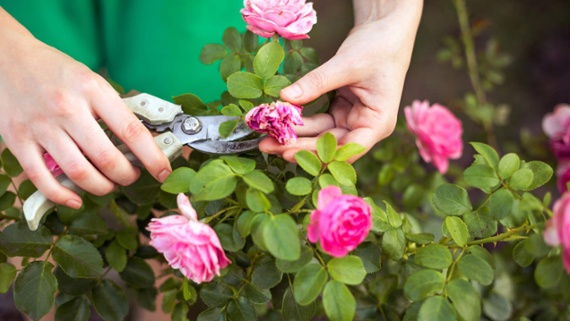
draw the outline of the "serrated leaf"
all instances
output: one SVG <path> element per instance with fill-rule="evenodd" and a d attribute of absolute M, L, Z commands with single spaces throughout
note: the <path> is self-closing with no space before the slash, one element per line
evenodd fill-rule
<path fill-rule="evenodd" d="M 18 222 L 8 225 L 0 234 L 0 250 L 10 257 L 18 256 L 25 257 L 32 257 L 36 258 L 42 255 L 52 246 L 53 238 L 49 230 L 42 225 L 35 231 L 31 231 L 25 222 Z"/>
<path fill-rule="evenodd" d="M 225 311 L 220 308 L 209 308 L 200 313 L 197 318 L 196 321 L 224 321 L 226 320 L 224 312 Z"/>
<path fill-rule="evenodd" d="M 328 318 L 333 321 L 349 321 L 353 320 L 356 310 L 356 300 L 348 288 L 343 284 L 337 281 L 331 280 L 326 285 L 323 291 L 323 305 Z"/>
<path fill-rule="evenodd" d="M 324 268 L 320 264 L 310 263 L 300 270 L 295 277 L 293 287 L 293 293 L 296 302 L 304 306 L 311 304 L 318 297 L 326 283 L 328 278 L 328 274 Z"/>
<path fill-rule="evenodd" d="M 363 153 L 366 149 L 365 147 L 357 143 L 352 142 L 348 142 L 350 143 L 345 144 L 338 149 L 335 153 L 334 158 L 334 160 L 341 161 L 346 161 L 352 157 L 356 156 Z"/>
<path fill-rule="evenodd" d="M 492 217 L 496 219 L 501 220 L 508 216 L 511 212 L 515 199 L 512 193 L 507 189 L 501 189 L 490 195 L 487 205 L 489 209 L 489 213 Z"/>
<path fill-rule="evenodd" d="M 461 218 L 453 216 L 449 216 L 445 219 L 444 223 L 449 233 L 453 240 L 457 245 L 462 247 L 465 246 L 469 236 L 469 231 L 467 226 Z"/>
<path fill-rule="evenodd" d="M 262 79 L 258 76 L 252 73 L 248 72 L 237 72 L 230 75 L 227 79 L 227 84 L 229 93 L 234 97 L 240 99 L 252 99 L 260 97 L 262 95 L 264 86 Z"/>
<path fill-rule="evenodd" d="M 310 152 L 305 150 L 301 150 L 294 155 L 295 159 L 299 166 L 308 173 L 313 176 L 318 176 L 322 168 L 322 164 L 316 155 Z"/>
<path fill-rule="evenodd" d="M 55 314 L 55 320 L 60 321 L 89 321 L 91 314 L 91 309 L 89 301 L 83 297 L 76 297 L 71 300 L 57 307 Z"/>
<path fill-rule="evenodd" d="M 264 193 L 254 188 L 248 188 L 246 195 L 246 201 L 247 207 L 251 210 L 255 212 L 263 212 L 269 210 L 271 207 L 271 203 Z"/>
<path fill-rule="evenodd" d="M 14 301 L 18 309 L 34 320 L 39 320 L 51 310 L 54 303 L 54 296 L 57 289 L 57 281 L 52 272 L 53 266 L 50 262 L 35 261 L 27 265 L 19 274 L 14 284 Z"/>
<path fill-rule="evenodd" d="M 399 260 L 403 255 L 405 251 L 406 243 L 406 239 L 404 234 L 401 229 L 392 228 L 386 231 L 382 239 L 382 248 L 386 253 L 392 260 Z"/>
<path fill-rule="evenodd" d="M 217 44 L 206 44 L 202 49 L 200 55 L 200 61 L 204 64 L 208 65 L 213 63 L 218 60 L 222 59 L 226 56 L 227 52 L 226 48 L 224 46 Z"/>
<path fill-rule="evenodd" d="M 450 266 L 452 262 L 452 257 L 450 251 L 444 246 L 440 244 L 432 244 L 418 249 L 414 259 L 414 263 L 429 268 L 433 269 L 440 270 L 444 269 Z"/>
<path fill-rule="evenodd" d="M 453 304 L 458 315 L 465 321 L 479 321 L 481 316 L 481 304 L 480 295 L 471 284 L 463 279 L 458 278 L 449 282 L 446 287 L 446 292 Z"/>
<path fill-rule="evenodd" d="M 479 154 L 483 156 L 489 166 L 495 169 L 497 168 L 499 161 L 499 156 L 495 150 L 490 146 L 486 144 L 478 142 L 472 142 L 470 143 Z"/>
<path fill-rule="evenodd" d="M 537 188 L 547 183 L 551 178 L 553 174 L 553 169 L 547 164 L 543 162 L 539 161 L 531 161 L 524 164 L 520 167 L 530 169 L 533 173 L 533 178 L 532 183 L 528 186 L 526 190 L 532 190 Z"/>
<path fill-rule="evenodd" d="M 0 196 L 1 196 L 6 192 L 8 187 L 10 186 L 11 182 L 10 178 L 8 176 L 0 174 Z"/>
<path fill-rule="evenodd" d="M 255 160 L 247 158 L 240 157 L 234 156 L 221 156 L 223 157 L 219 157 L 226 162 L 235 173 L 240 174 L 245 174 L 254 170 L 256 165 L 256 164 Z"/>
<path fill-rule="evenodd" d="M 190 190 L 196 201 L 205 201 L 221 199 L 226 197 L 234 191 L 237 184 L 237 180 L 232 170 L 221 160 L 214 160 L 199 170 L 190 183 Z"/>
<path fill-rule="evenodd" d="M 327 165 L 327 168 L 338 182 L 343 185 L 355 185 L 357 180 L 356 172 L 352 166 L 346 162 L 337 161 L 333 161 Z"/>
<path fill-rule="evenodd" d="M 266 174 L 260 171 L 251 171 L 242 176 L 243 180 L 247 184 L 251 187 L 255 188 L 264 193 L 268 194 L 273 192 L 274 188 L 273 183 Z"/>
<path fill-rule="evenodd" d="M 547 257 L 539 261 L 534 272 L 534 278 L 537 284 L 542 288 L 552 288 L 559 285 L 561 279 L 564 273 L 564 268 L 562 263 L 562 259 L 558 256 L 550 256 L 552 257 Z"/>
<path fill-rule="evenodd" d="M 357 285 L 361 283 L 364 279 L 366 275 L 366 271 L 363 264 L 362 260 L 357 256 L 352 255 L 348 255 L 341 258 L 334 258 L 330 260 L 327 264 L 327 269 L 331 277 L 336 280 L 342 283 L 352 285 Z"/>
<path fill-rule="evenodd" d="M 0 263 L 0 293 L 5 293 L 9 290 L 11 285 L 13 281 L 16 276 L 16 269 L 12 264 L 8 263 Z"/>
<path fill-rule="evenodd" d="M 1 155 L 0 156 L 0 160 L 2 161 L 3 169 L 6 174 L 11 177 L 16 177 L 20 175 L 23 171 L 23 170 L 21 166 L 16 158 L 8 148 L 5 148 Z"/>
<path fill-rule="evenodd" d="M 494 187 L 499 184 L 500 181 L 496 174 L 495 170 L 491 166 L 485 165 L 473 165 L 464 170 L 464 176 L 465 182 L 471 186 L 476 187 L 486 192 L 488 192 Z"/>
<path fill-rule="evenodd" d="M 238 52 L 241 50 L 242 46 L 242 40 L 241 36 L 237 30 L 233 27 L 228 27 L 224 32 L 222 39 L 225 46 L 229 49 L 234 52 Z"/>
<path fill-rule="evenodd" d="M 97 279 L 77 278 L 73 278 L 69 276 L 65 273 L 61 267 L 57 267 L 53 273 L 57 280 L 58 284 L 58 288 L 60 292 L 73 296 L 80 296 L 90 291 L 97 283 Z"/>
<path fill-rule="evenodd" d="M 71 235 L 67 235 L 59 238 L 54 247 L 52 255 L 53 259 L 59 264 L 66 274 L 74 278 L 94 278 L 100 276 L 103 272 L 103 260 L 97 248 L 91 243 L 80 237 Z"/>
<path fill-rule="evenodd" d="M 312 182 L 308 179 L 304 177 L 295 177 L 288 180 L 285 187 L 286 187 L 287 192 L 288 192 L 293 195 L 300 196 L 309 195 L 312 191 Z"/>
<path fill-rule="evenodd" d="M 405 282 L 403 289 L 406 297 L 412 301 L 416 301 L 421 300 L 429 296 L 440 292 L 443 290 L 445 283 L 445 277 L 439 272 L 428 269 L 424 269 L 412 273 Z"/>
<path fill-rule="evenodd" d="M 291 81 L 287 78 L 285 76 L 279 75 L 274 75 L 265 82 L 264 86 L 264 90 L 265 94 L 266 94 L 273 97 L 280 97 L 280 93 L 282 89 L 290 85 Z"/>
<path fill-rule="evenodd" d="M 511 320 L 513 309 L 512 305 L 510 300 L 499 294 L 495 292 L 491 292 L 489 296 L 484 299 L 483 304 L 483 310 L 486 316 L 490 318 L 495 321 L 502 321 Z"/>
<path fill-rule="evenodd" d="M 228 105 L 223 107 L 221 111 L 222 114 L 228 116 L 242 116 L 243 114 L 243 112 L 241 108 L 234 104 L 230 104 Z"/>
<path fill-rule="evenodd" d="M 202 286 L 199 294 L 202 299 L 204 303 L 210 307 L 221 307 L 225 305 L 232 299 L 234 294 L 231 288 L 227 284 L 221 283 L 210 282 Z"/>
<path fill-rule="evenodd" d="M 122 288 L 117 285 L 109 279 L 104 279 L 92 290 L 92 301 L 97 312 L 104 320 L 113 321 L 123 321 L 128 314 L 129 306 L 127 297 Z"/>
<path fill-rule="evenodd" d="M 311 304 L 304 306 L 299 305 L 295 300 L 291 288 L 288 288 L 283 296 L 281 311 L 284 321 L 308 321 L 312 319 L 316 312 L 316 302 L 311 303 Z"/>
<path fill-rule="evenodd" d="M 493 282 L 494 278 L 494 271 L 492 267 L 483 259 L 477 256 L 478 255 L 469 254 L 462 257 L 457 264 L 460 271 L 467 277 L 478 282 L 482 285 L 489 285 Z"/>
<path fill-rule="evenodd" d="M 529 190 L 531 185 L 533 181 L 534 176 L 532 170 L 525 168 L 521 168 L 513 173 L 509 181 L 509 186 L 516 190 Z"/>
<path fill-rule="evenodd" d="M 281 280 L 283 276 L 283 272 L 282 272 L 277 268 L 274 260 L 268 260 L 254 267 L 251 280 L 253 285 L 261 289 L 268 289 L 272 288 L 278 284 Z"/>
<path fill-rule="evenodd" d="M 497 221 L 490 216 L 488 207 L 481 207 L 478 211 L 466 213 L 463 217 L 463 219 L 468 228 L 469 232 L 473 237 L 480 238 L 490 237 L 492 235 L 496 233 L 498 228 Z"/>
<path fill-rule="evenodd" d="M 240 120 L 235 119 L 237 120 L 229 120 L 224 122 L 219 125 L 219 133 L 221 137 L 226 138 L 230 136 L 234 131 L 240 121 Z"/>
<path fill-rule="evenodd" d="M 533 263 L 534 257 L 531 253 L 528 252 L 525 246 L 525 242 L 521 240 L 514 248 L 512 254 L 512 256 L 516 263 L 522 267 L 526 267 Z"/>
<path fill-rule="evenodd" d="M 418 313 L 418 320 L 427 321 L 452 321 L 456 320 L 456 316 L 455 311 L 447 299 L 441 296 L 434 296 L 426 299 L 422 304 Z"/>
<path fill-rule="evenodd" d="M 334 135 L 328 132 L 327 132 L 317 139 L 317 153 L 322 162 L 327 163 L 332 161 L 336 153 L 337 145 L 337 141 Z"/>
<path fill-rule="evenodd" d="M 503 156 L 500 160 L 498 164 L 498 170 L 499 176 L 503 179 L 509 179 L 515 171 L 519 170 L 520 164 L 520 159 L 518 155 L 514 153 L 510 153 Z"/>
<path fill-rule="evenodd" d="M 248 299 L 240 295 L 236 300 L 232 300 L 228 305 L 226 310 L 229 319 L 233 321 L 248 321 L 255 320 L 256 316 L 255 311 L 252 305 Z"/>
<path fill-rule="evenodd" d="M 467 191 L 463 188 L 457 185 L 449 184 L 442 184 L 436 188 L 433 198 L 433 203 L 435 207 L 445 215 L 462 215 L 467 212 L 472 210 L 472 207 Z"/>
<path fill-rule="evenodd" d="M 264 222 L 263 227 L 262 225 L 264 244 L 268 251 L 277 258 L 290 261 L 299 259 L 301 247 L 297 226 L 292 217 L 286 214 L 279 215 L 274 215 Z"/>
<path fill-rule="evenodd" d="M 255 74 L 264 79 L 268 79 L 274 75 L 277 71 L 280 65 L 284 58 L 284 51 L 281 45 L 277 41 L 273 41 L 264 45 L 260 48 L 255 56 L 253 64 L 254 64 L 254 70 Z"/>
<path fill-rule="evenodd" d="M 190 183 L 195 175 L 196 175 L 196 171 L 190 168 L 186 167 L 181 167 L 176 169 L 169 175 L 161 186 L 161 189 L 166 192 L 173 194 L 184 193 L 188 193 L 190 190 Z"/>
<path fill-rule="evenodd" d="M 301 245 L 301 253 L 299 259 L 291 261 L 289 260 L 276 259 L 276 265 L 278 269 L 285 273 L 294 273 L 298 271 L 308 264 L 313 258 L 313 253 L 309 247 L 305 245 Z"/>
<path fill-rule="evenodd" d="M 126 282 L 130 286 L 136 288 L 149 288 L 153 287 L 155 282 L 155 278 L 154 273 L 152 269 L 146 261 L 140 258 L 135 257 L 131 257 L 127 260 L 127 264 L 124 269 L 120 272 L 120 276 L 122 280 Z"/>

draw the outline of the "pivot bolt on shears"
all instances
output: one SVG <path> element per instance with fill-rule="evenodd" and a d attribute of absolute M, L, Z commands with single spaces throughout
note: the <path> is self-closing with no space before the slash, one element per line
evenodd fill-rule
<path fill-rule="evenodd" d="M 220 126 L 223 122 L 239 120 L 240 117 L 220 115 L 196 116 L 185 114 L 181 106 L 145 93 L 141 93 L 131 97 L 123 98 L 124 102 L 146 127 L 161 134 L 154 137 L 154 141 L 170 161 L 180 156 L 184 145 L 205 153 L 214 154 L 235 154 L 257 149 L 260 141 L 264 137 L 259 137 L 243 140 L 254 133 L 242 120 L 227 137 L 222 137 L 219 132 Z M 37 229 L 43 217 L 55 204 L 44 196 L 41 192 L 37 191 L 26 200 L 23 205 L 23 211 L 30 230 Z M 133 165 L 144 167 L 141 163 L 125 144 L 117 147 Z M 64 186 L 76 192 L 80 192 L 82 190 L 66 176 L 62 174 L 57 179 Z"/>

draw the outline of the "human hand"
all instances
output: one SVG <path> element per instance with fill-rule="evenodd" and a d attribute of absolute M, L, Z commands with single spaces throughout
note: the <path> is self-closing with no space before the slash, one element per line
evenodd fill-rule
<path fill-rule="evenodd" d="M 0 134 L 8 147 L 19 161 L 27 175 L 41 193 L 54 202 L 73 208 L 81 207 L 81 198 L 70 190 L 62 186 L 51 174 L 44 162 L 43 153 L 48 152 L 71 180 L 84 190 L 96 195 L 107 195 L 115 188 L 115 184 L 129 185 L 137 179 L 140 171 L 131 164 L 109 139 L 97 121 L 101 119 L 107 126 L 139 159 L 154 177 L 162 182 L 171 171 L 170 162 L 156 145 L 151 134 L 123 102 L 111 86 L 101 77 L 70 57 L 39 41 L 0 8 L 0 45 L 3 49 L 0 53 L 0 115 Z"/>
<path fill-rule="evenodd" d="M 295 83 L 281 91 L 281 99 L 301 106 L 332 90 L 337 90 L 337 94 L 327 113 L 323 113 L 304 118 L 305 125 L 294 128 L 299 137 L 296 143 L 281 146 L 274 138 L 267 138 L 260 143 L 260 150 L 267 153 L 280 155 L 287 160 L 293 162 L 295 153 L 302 149 L 315 151 L 317 138 L 325 132 L 331 132 L 341 144 L 355 142 L 365 147 L 367 151 L 379 141 L 391 134 L 395 127 L 405 76 L 409 66 L 415 36 L 421 13 L 422 1 L 387 1 L 381 5 L 372 3 L 380 1 L 355 0 L 355 25 L 335 55 L 330 60 L 307 74 Z M 354 157 L 351 161 L 358 159 Z"/>

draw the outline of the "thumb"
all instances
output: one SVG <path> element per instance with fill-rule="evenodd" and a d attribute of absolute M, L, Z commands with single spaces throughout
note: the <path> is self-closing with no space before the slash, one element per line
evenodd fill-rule
<path fill-rule="evenodd" d="M 334 57 L 324 64 L 308 73 L 293 84 L 281 90 L 280 95 L 282 100 L 297 104 L 304 104 L 312 101 L 324 94 L 352 83 L 353 72 L 350 72 L 350 68 L 341 61 L 337 61 Z"/>

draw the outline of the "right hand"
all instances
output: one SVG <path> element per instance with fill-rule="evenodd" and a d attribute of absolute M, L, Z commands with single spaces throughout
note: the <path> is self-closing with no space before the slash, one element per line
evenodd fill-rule
<path fill-rule="evenodd" d="M 77 209 L 82 203 L 80 196 L 59 184 L 44 164 L 43 153 L 48 152 L 70 179 L 85 191 L 100 196 L 113 192 L 115 184 L 129 185 L 139 177 L 140 170 L 132 165 L 108 138 L 96 120 L 101 119 L 114 134 L 134 153 L 153 176 L 162 182 L 171 171 L 170 163 L 154 142 L 152 135 L 122 101 L 117 93 L 103 78 L 72 58 L 37 40 L 23 28 L 0 30 L 0 102 L 0 134 L 8 147 L 19 161 L 27 175 L 41 193 L 53 202 Z"/>

